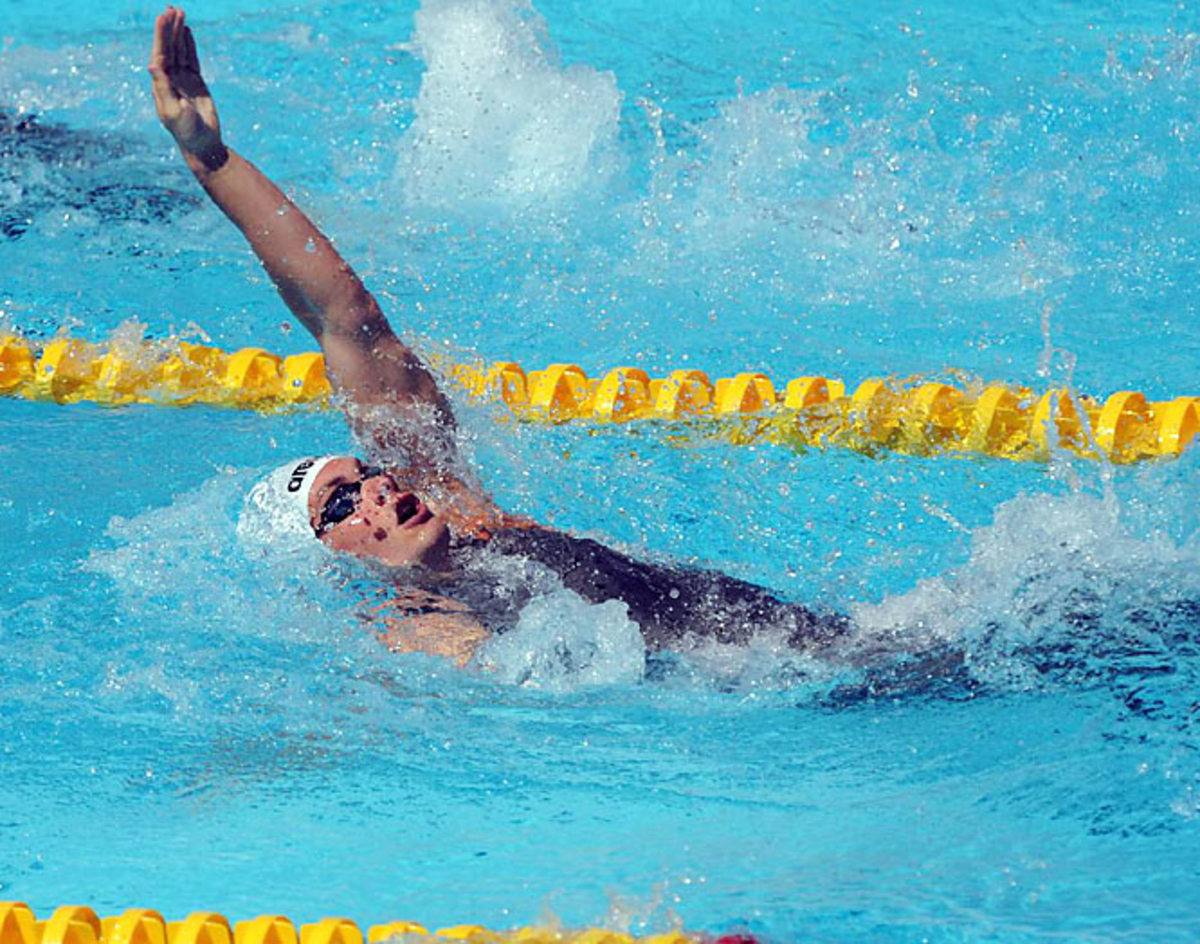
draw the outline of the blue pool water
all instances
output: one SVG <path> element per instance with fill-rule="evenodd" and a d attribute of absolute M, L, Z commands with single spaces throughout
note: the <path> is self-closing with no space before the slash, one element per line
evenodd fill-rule
<path fill-rule="evenodd" d="M 531 611 L 482 675 L 386 653 L 361 620 L 378 587 L 350 563 L 281 572 L 238 543 L 235 516 L 257 472 L 294 455 L 351 446 L 338 415 L 70 406 L 0 401 L 0 899 L 161 909 L 412 920 L 511 927 L 547 917 L 645 931 L 747 929 L 774 940 L 1193 940 L 1200 925 L 1200 762 L 1197 750 L 1200 458 L 1119 470 L 1062 458 L 1048 466 L 674 442 L 652 428 L 514 427 L 485 406 L 458 407 L 484 480 L 506 507 L 655 556 L 703 563 L 856 617 L 862 637 L 899 651 L 943 642 L 967 654 L 963 677 L 864 693 L 863 678 L 773 648 L 707 649 L 644 666 L 637 646 L 565 663 L 624 627 L 563 594 Z M 618 364 L 792 376 L 921 376 L 1169 396 L 1200 392 L 1196 240 L 1200 211 L 1198 20 L 1191 4 L 814 4 L 487 2 L 250 4 L 228 0 L 190 11 L 228 138 L 313 212 L 404 330 L 429 350 L 538 365 L 569 359 L 593 374 Z M 154 118 L 143 68 L 154 7 L 0 2 L 0 325 L 31 337 L 202 336 L 227 349 L 253 343 L 284 353 L 310 349 L 237 235 L 187 176 Z M 17 136 L 10 124 L 33 115 L 42 134 Z"/>

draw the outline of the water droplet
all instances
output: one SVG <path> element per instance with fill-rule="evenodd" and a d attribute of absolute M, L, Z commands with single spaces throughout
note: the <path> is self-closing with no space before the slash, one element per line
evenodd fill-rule
<path fill-rule="evenodd" d="M 316 244 L 314 239 L 310 237 L 306 242 L 305 247 L 305 252 L 310 253 L 315 253 L 317 248 Z"/>

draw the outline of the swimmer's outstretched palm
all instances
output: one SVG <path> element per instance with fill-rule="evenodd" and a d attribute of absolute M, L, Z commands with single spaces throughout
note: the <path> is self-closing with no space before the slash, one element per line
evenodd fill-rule
<path fill-rule="evenodd" d="M 217 113 L 209 91 L 202 77 L 194 39 L 181 9 L 169 6 L 156 18 L 153 45 L 148 69 L 153 78 L 152 88 L 157 111 L 161 122 L 174 137 L 184 153 L 208 164 L 213 163 L 223 151 Z"/>

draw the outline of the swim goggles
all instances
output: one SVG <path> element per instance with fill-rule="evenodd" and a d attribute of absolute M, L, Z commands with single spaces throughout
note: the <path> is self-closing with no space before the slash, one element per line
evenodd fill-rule
<path fill-rule="evenodd" d="M 377 467 L 361 466 L 359 480 L 351 482 L 343 482 L 333 488 L 323 506 L 315 530 L 317 535 L 321 536 L 352 515 L 360 504 L 362 483 L 367 479 L 383 474 L 383 470 Z"/>

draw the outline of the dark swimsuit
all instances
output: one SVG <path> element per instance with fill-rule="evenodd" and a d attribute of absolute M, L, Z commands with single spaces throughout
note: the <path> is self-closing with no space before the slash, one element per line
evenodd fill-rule
<path fill-rule="evenodd" d="M 596 542 L 546 528 L 502 528 L 485 541 L 470 542 L 505 556 L 519 556 L 541 564 L 558 575 L 564 585 L 591 603 L 619 600 L 627 605 L 630 618 L 637 623 L 650 650 L 678 648 L 690 638 L 712 638 L 722 643 L 745 644 L 756 632 L 768 630 L 783 631 L 788 645 L 798 648 L 820 647 L 843 635 L 849 627 L 845 616 L 820 615 L 799 604 L 782 601 L 762 587 L 712 571 L 673 567 L 637 560 Z"/>

